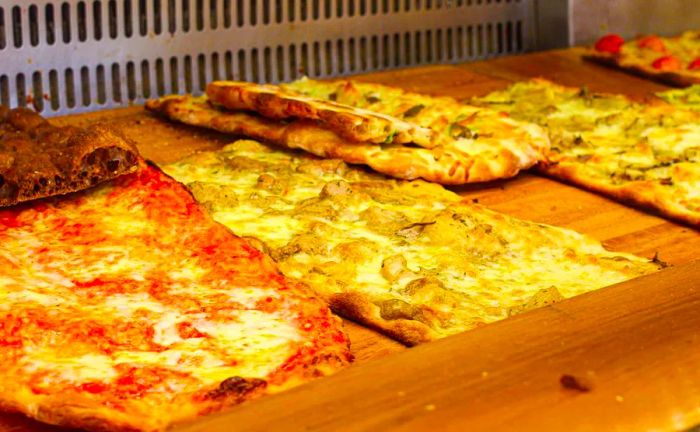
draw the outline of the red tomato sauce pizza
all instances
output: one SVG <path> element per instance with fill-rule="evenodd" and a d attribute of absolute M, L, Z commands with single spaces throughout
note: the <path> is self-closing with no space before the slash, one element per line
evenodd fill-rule
<path fill-rule="evenodd" d="M 302 285 L 281 275 L 269 258 L 212 220 L 184 187 L 153 166 L 143 165 L 139 170 L 98 187 L 60 199 L 38 201 L 0 211 L 0 409 L 22 413 L 48 423 L 94 430 L 155 431 L 267 393 L 272 393 L 337 370 L 351 361 L 347 338 L 337 317 Z"/>

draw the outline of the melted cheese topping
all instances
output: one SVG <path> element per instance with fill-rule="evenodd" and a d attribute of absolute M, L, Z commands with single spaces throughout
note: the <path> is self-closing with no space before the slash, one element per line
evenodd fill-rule
<path fill-rule="evenodd" d="M 513 120 L 503 116 L 496 111 L 462 104 L 450 97 L 438 97 L 424 95 L 386 86 L 348 81 L 326 82 L 316 81 L 305 78 L 288 84 L 281 84 L 282 88 L 316 98 L 336 101 L 343 104 L 405 120 L 437 133 L 439 138 L 435 141 L 440 145 L 455 149 L 465 155 L 492 154 L 495 161 L 499 150 L 504 149 L 519 161 L 519 167 L 530 167 L 539 157 L 539 153 L 547 149 L 549 145 L 546 139 L 542 139 L 542 131 L 538 126 Z"/>
<path fill-rule="evenodd" d="M 61 199 L 0 211 L 0 406 L 5 397 L 14 402 L 24 393 L 39 398 L 70 398 L 74 393 L 90 394 L 92 411 L 113 410 L 119 400 L 133 401 L 118 410 L 146 425 L 166 425 L 169 421 L 207 409 L 207 403 L 219 407 L 239 399 L 216 400 L 226 395 L 217 390 L 226 378 L 263 379 L 274 389 L 293 381 L 297 383 L 328 372 L 350 360 L 347 344 L 338 319 L 332 316 L 323 303 L 298 286 L 283 279 L 269 259 L 208 217 L 182 186 L 150 166 L 93 190 Z M 202 404 L 201 408 L 167 408 L 182 398 L 190 404 Z M 37 415 L 38 404 L 26 402 L 21 408 L 29 415 Z M 224 183 L 240 187 L 240 180 L 222 177 Z"/>
<path fill-rule="evenodd" d="M 325 296 L 348 291 L 365 294 L 379 309 L 384 320 L 409 319 L 422 322 L 440 336 L 461 332 L 481 323 L 494 321 L 551 299 L 576 295 L 655 270 L 656 266 L 636 257 L 608 252 L 596 242 L 571 231 L 522 221 L 492 212 L 480 206 L 463 203 L 458 196 L 436 185 L 420 181 L 408 182 L 395 181 L 348 166 L 337 160 L 320 160 L 298 153 L 277 151 L 251 141 L 239 141 L 218 152 L 207 152 L 165 167 L 168 173 L 186 184 L 196 185 L 193 191 L 200 201 L 212 203 L 213 217 L 242 235 L 257 238 L 256 245 L 269 252 L 287 275 L 300 278 Z M 220 206 L 221 187 L 238 198 L 238 205 Z M 234 186 L 227 180 L 233 177 L 240 179 Z"/>
<path fill-rule="evenodd" d="M 675 109 L 665 104 L 645 104 L 635 103 L 622 96 L 590 94 L 586 91 L 558 86 L 542 80 L 534 80 L 529 82 L 516 84 L 503 91 L 496 92 L 469 102 L 502 110 L 517 119 L 534 122 L 547 128 L 552 140 L 552 151 L 548 157 L 553 165 L 572 166 L 592 183 L 600 183 L 615 187 L 631 187 L 635 185 L 666 207 L 679 213 L 700 215 L 700 113 L 682 109 Z"/>
<path fill-rule="evenodd" d="M 655 95 L 661 98 L 672 104 L 685 109 L 691 109 L 696 111 L 700 111 L 700 84 L 695 85 L 682 89 L 676 89 L 658 93 Z"/>

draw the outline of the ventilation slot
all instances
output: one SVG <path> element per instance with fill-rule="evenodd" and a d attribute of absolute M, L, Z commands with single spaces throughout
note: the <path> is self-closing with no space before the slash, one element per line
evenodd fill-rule
<path fill-rule="evenodd" d="M 320 78 L 394 68 L 438 63 L 461 62 L 523 52 L 533 45 L 527 36 L 534 0 L 77 0 L 50 0 L 34 1 L 6 0 L 0 7 L 0 54 L 4 60 L 0 78 L 0 102 L 12 106 L 30 106 L 48 116 L 124 105 L 171 93 L 202 93 L 209 81 L 221 79 L 275 82 L 292 80 L 304 75 Z"/>

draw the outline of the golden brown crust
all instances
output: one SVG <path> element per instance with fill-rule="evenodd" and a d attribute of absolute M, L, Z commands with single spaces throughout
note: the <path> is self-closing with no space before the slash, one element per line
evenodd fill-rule
<path fill-rule="evenodd" d="M 587 175 L 582 165 L 563 162 L 549 166 L 542 165 L 538 166 L 538 170 L 547 175 L 585 188 L 592 191 L 608 196 L 625 203 L 635 205 L 697 228 L 700 224 L 700 214 L 691 211 L 684 207 L 664 198 L 667 193 L 663 188 L 650 181 L 645 182 L 637 181 L 619 185 L 615 185 L 597 178 Z"/>
<path fill-rule="evenodd" d="M 591 50 L 583 56 L 584 59 L 607 66 L 628 72 L 641 77 L 653 80 L 666 84 L 678 87 L 688 87 L 694 84 L 700 83 L 700 79 L 694 74 L 689 73 L 682 70 L 676 71 L 662 71 L 655 69 L 647 64 L 630 64 L 622 63 L 619 55 L 608 53 L 604 53 Z"/>
<path fill-rule="evenodd" d="M 433 148 L 437 136 L 433 131 L 396 118 L 327 101 L 307 97 L 283 90 L 279 87 L 270 85 L 261 85 L 244 82 L 219 81 L 208 84 L 207 91 L 208 99 L 228 109 L 254 111 L 265 117 L 278 120 L 292 118 L 318 121 L 325 127 L 349 141 L 380 144 L 385 143 L 414 143 L 429 148 Z"/>
<path fill-rule="evenodd" d="M 330 308 L 340 315 L 367 325 L 409 346 L 412 346 L 431 341 L 439 337 L 430 327 L 416 320 L 402 319 L 387 320 L 381 316 L 379 307 L 370 301 L 369 297 L 361 293 L 353 292 L 345 292 L 331 295 L 328 301 Z"/>
<path fill-rule="evenodd" d="M 239 111 L 227 111 L 214 108 L 203 99 L 186 96 L 176 96 L 150 101 L 145 105 L 148 109 L 162 113 L 171 119 L 192 125 L 205 127 L 236 135 L 243 135 L 283 147 L 304 150 L 321 157 L 341 159 L 348 163 L 366 165 L 378 172 L 401 179 L 424 179 L 435 183 L 457 185 L 511 177 L 536 163 L 537 159 L 533 158 L 523 162 L 511 149 L 469 141 L 457 141 L 451 146 L 440 146 L 433 149 L 399 145 L 378 145 L 348 142 L 331 131 L 323 128 L 310 121 L 298 120 L 284 124 Z"/>

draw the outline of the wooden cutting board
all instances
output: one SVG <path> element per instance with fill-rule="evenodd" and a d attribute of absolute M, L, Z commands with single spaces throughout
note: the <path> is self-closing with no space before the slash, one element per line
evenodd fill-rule
<path fill-rule="evenodd" d="M 197 423 L 189 428 L 197 431 L 228 430 L 235 424 L 237 430 L 318 429 L 398 429 L 423 430 L 428 427 L 463 430 L 468 426 L 537 429 L 544 427 L 567 428 L 577 424 L 590 426 L 590 430 L 613 428 L 615 424 L 638 427 L 679 425 L 684 428 L 700 421 L 700 374 L 696 366 L 700 360 L 700 285 L 700 265 L 682 266 L 700 257 L 700 232 L 555 181 L 526 173 L 512 180 L 454 189 L 459 193 L 493 209 L 525 219 L 571 228 L 599 239 L 607 248 L 650 257 L 657 253 L 661 259 L 677 267 L 653 276 L 581 296 L 572 300 L 411 350 L 355 323 L 346 323 L 358 363 L 347 371 L 291 391 L 251 403 L 227 413 Z M 568 85 L 587 85 L 591 90 L 624 93 L 642 99 L 666 87 L 580 60 L 580 49 L 567 49 L 455 66 L 433 66 L 356 76 L 359 80 L 394 85 L 420 92 L 464 98 L 502 88 L 513 81 L 540 76 Z M 136 107 L 55 119 L 58 123 L 79 125 L 99 120 L 114 123 L 135 140 L 146 157 L 160 163 L 171 162 L 199 150 L 215 149 L 232 140 L 224 135 L 168 123 Z M 0 432 L 57 430 L 16 415 L 0 415 Z M 567 373 L 573 381 L 564 386 L 558 380 Z M 589 415 L 597 410 L 606 415 Z"/>

